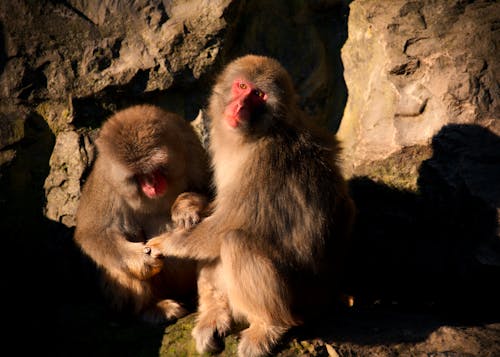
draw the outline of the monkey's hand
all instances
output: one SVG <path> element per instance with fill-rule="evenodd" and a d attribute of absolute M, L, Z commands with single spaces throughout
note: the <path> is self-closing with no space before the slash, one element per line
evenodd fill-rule
<path fill-rule="evenodd" d="M 158 259 L 162 259 L 166 256 L 173 256 L 181 258 L 186 258 L 190 257 L 190 254 L 186 252 L 185 244 L 189 234 L 186 230 L 177 230 L 173 232 L 168 232 L 153 238 L 147 241 L 145 247 L 145 251 L 149 249 L 149 255 L 153 258 Z"/>
<path fill-rule="evenodd" d="M 153 238 L 149 240 L 146 244 L 144 248 L 144 252 L 149 255 L 152 259 L 161 260 L 165 259 L 163 258 L 167 255 L 168 245 L 167 241 L 170 233 L 166 233 Z"/>
<path fill-rule="evenodd" d="M 193 192 L 184 192 L 178 196 L 171 209 L 171 215 L 175 228 L 189 230 L 199 223 L 206 214 L 206 209 L 208 205 L 208 199 L 203 195 Z"/>
<path fill-rule="evenodd" d="M 213 260 L 219 258 L 221 245 L 219 235 L 211 235 L 212 230 L 206 226 L 211 224 L 211 218 L 207 217 L 192 230 L 177 229 L 173 231 L 162 234 L 147 241 L 145 246 L 151 248 L 150 255 L 154 257 L 170 256 L 180 258 L 186 258 L 198 260 Z"/>
<path fill-rule="evenodd" d="M 150 253 L 151 249 L 146 247 L 143 243 L 133 243 L 133 252 L 126 257 L 124 257 L 124 262 L 128 268 L 132 275 L 136 277 L 141 280 L 146 280 L 157 274 L 162 270 L 164 261 L 163 260 L 163 256 L 158 255 L 153 257 Z"/>

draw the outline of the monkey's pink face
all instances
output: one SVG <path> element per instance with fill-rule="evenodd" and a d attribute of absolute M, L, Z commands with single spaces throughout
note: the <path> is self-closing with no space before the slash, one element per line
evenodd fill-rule
<path fill-rule="evenodd" d="M 167 188 L 167 181 L 165 176 L 159 169 L 149 174 L 143 174 L 137 176 L 137 180 L 141 189 L 146 196 L 151 199 L 162 196 L 166 192 Z"/>
<path fill-rule="evenodd" d="M 225 119 L 231 127 L 236 128 L 242 123 L 248 122 L 255 111 L 264 106 L 269 96 L 249 81 L 242 79 L 234 79 L 231 89 L 231 99 L 224 112 Z"/>

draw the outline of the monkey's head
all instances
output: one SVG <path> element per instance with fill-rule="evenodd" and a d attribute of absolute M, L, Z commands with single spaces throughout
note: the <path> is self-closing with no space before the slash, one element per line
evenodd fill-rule
<path fill-rule="evenodd" d="M 185 147 L 180 143 L 178 121 L 183 120 L 175 114 L 166 112 L 159 108 L 147 105 L 129 107 L 117 113 L 111 117 L 103 124 L 96 143 L 101 160 L 106 163 L 106 179 L 120 195 L 130 201 L 156 200 L 164 197 L 167 192 L 176 193 L 185 187 L 173 187 L 185 182 L 182 178 L 186 167 L 185 156 Z"/>
<path fill-rule="evenodd" d="M 290 76 L 278 61 L 268 57 L 252 55 L 246 55 L 231 62 L 220 75 L 214 88 L 210 104 L 210 112 L 214 126 L 222 126 L 229 130 L 238 130 L 247 135 L 263 135 L 274 128 L 279 128 L 283 122 L 293 122 L 296 118 L 295 113 L 297 106 L 296 94 Z"/>

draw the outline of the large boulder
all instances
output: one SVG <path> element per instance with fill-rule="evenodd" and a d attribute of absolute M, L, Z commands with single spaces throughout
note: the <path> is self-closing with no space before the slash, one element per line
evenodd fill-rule
<path fill-rule="evenodd" d="M 396 184 L 415 189 L 417 171 L 415 167 L 430 155 L 429 148 L 434 137 L 445 125 L 458 123 L 480 125 L 499 135 L 500 99 L 498 49 L 499 45 L 498 24 L 499 3 L 486 1 L 465 2 L 457 0 L 427 1 L 415 1 L 399 0 L 388 2 L 377 2 L 366 0 L 357 0 L 350 4 L 348 40 L 342 50 L 342 57 L 349 96 L 338 135 L 343 142 L 345 150 L 345 172 L 349 175 L 368 175 L 387 181 L 394 177 Z M 401 181 L 401 172 L 414 175 Z M 399 161 L 395 156 L 405 158 Z"/>

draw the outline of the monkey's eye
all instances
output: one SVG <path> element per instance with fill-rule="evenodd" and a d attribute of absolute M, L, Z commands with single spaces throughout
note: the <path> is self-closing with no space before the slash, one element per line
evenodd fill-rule
<path fill-rule="evenodd" d="M 264 99 L 265 95 L 265 93 L 259 89 L 255 89 L 254 92 L 255 95 L 262 99 Z"/>
<path fill-rule="evenodd" d="M 247 85 L 245 83 L 241 82 L 238 84 L 239 88 L 244 90 L 247 89 Z"/>

